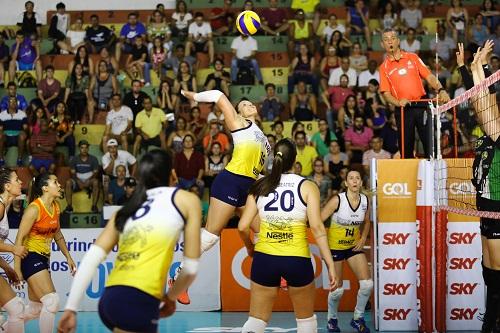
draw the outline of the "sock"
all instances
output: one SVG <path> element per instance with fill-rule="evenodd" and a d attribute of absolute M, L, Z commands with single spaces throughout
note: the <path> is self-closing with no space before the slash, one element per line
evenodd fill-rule
<path fill-rule="evenodd" d="M 332 319 L 337 319 L 338 306 L 341 298 L 344 292 L 344 288 L 340 287 L 329 293 L 328 298 L 328 316 L 327 320 Z"/>
<path fill-rule="evenodd" d="M 487 287 L 486 296 L 486 308 L 483 321 L 483 329 L 491 329 L 495 326 L 498 312 L 499 312 L 500 294 L 500 282 L 498 282 L 500 278 L 500 271 L 488 268 L 483 265 L 483 276 L 485 283 Z"/>
<path fill-rule="evenodd" d="M 39 327 L 40 333 L 52 333 L 53 331 L 55 320 L 55 316 L 59 308 L 59 296 L 54 292 L 41 297 L 42 307 L 40 315 L 39 323 Z"/>
<path fill-rule="evenodd" d="M 11 333 L 25 333 L 23 315 L 24 311 L 24 304 L 21 298 L 17 297 L 13 297 L 10 301 L 6 303 L 3 307 L 8 313 L 8 317 L 7 321 L 5 325 L 6 332 Z"/>
<path fill-rule="evenodd" d="M 359 319 L 359 318 L 363 317 L 365 311 L 366 305 L 370 297 L 373 287 L 373 281 L 371 280 L 360 280 L 359 283 L 360 285 L 357 296 L 357 301 L 353 316 L 355 320 Z"/>
<path fill-rule="evenodd" d="M 29 300 L 28 304 L 25 308 L 23 317 L 25 322 L 29 321 L 30 320 L 38 318 L 40 314 L 42 307 L 42 303 Z"/>
<path fill-rule="evenodd" d="M 267 323 L 264 321 L 260 319 L 253 317 L 249 317 L 242 328 L 242 333 L 264 333 Z"/>
<path fill-rule="evenodd" d="M 312 315 L 314 316 L 308 318 L 302 319 L 296 319 L 297 323 L 297 333 L 317 333 L 317 322 L 316 315 Z"/>

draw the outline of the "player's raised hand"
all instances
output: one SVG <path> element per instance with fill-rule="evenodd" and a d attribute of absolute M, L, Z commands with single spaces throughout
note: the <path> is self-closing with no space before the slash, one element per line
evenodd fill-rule
<path fill-rule="evenodd" d="M 480 54 L 481 64 L 484 65 L 488 64 L 489 59 L 491 54 L 493 51 L 494 44 L 493 40 L 487 40 L 484 45 L 484 46 L 480 53 L 479 50 L 478 51 Z"/>

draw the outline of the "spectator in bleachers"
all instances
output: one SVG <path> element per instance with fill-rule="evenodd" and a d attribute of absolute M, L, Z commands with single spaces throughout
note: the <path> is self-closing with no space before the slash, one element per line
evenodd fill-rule
<path fill-rule="evenodd" d="M 437 44 L 435 38 L 432 38 L 429 43 L 430 51 L 437 52 L 438 56 L 442 59 L 447 63 L 453 59 L 454 52 L 456 48 L 456 44 L 453 39 L 446 34 L 446 30 L 445 25 L 439 24 L 437 28 L 438 40 Z"/>
<path fill-rule="evenodd" d="M 299 121 L 295 121 L 292 125 L 291 131 L 291 135 L 292 141 L 297 132 L 301 131 L 305 132 L 305 127 L 303 123 Z M 309 134 L 308 136 L 306 132 L 306 143 L 309 144 L 310 144 L 310 139 Z"/>
<path fill-rule="evenodd" d="M 307 91 L 307 87 L 305 81 L 299 81 L 296 86 L 296 93 L 291 94 L 290 103 L 290 117 L 298 121 L 310 121 L 314 119 L 318 115 L 317 104 L 317 100 L 315 95 Z"/>
<path fill-rule="evenodd" d="M 180 44 L 178 44 L 175 48 L 175 52 L 169 57 L 168 58 L 165 63 L 166 68 L 169 69 L 173 70 L 174 74 L 174 76 L 177 76 L 180 65 L 180 63 L 184 61 L 187 62 L 192 69 L 196 69 L 195 67 L 196 59 L 190 55 L 185 56 L 185 49 L 184 45 Z"/>
<path fill-rule="evenodd" d="M 25 4 L 25 12 L 21 13 L 17 20 L 17 24 L 20 28 L 20 30 L 24 36 L 29 37 L 36 35 L 39 39 L 41 36 L 41 29 L 42 21 L 38 13 L 34 12 L 34 3 L 31 1 L 27 1 Z"/>
<path fill-rule="evenodd" d="M 11 49 L 11 59 L 9 65 L 9 80 L 14 81 L 16 77 L 16 71 L 26 71 L 35 70 L 37 82 L 42 78 L 42 66 L 40 58 L 40 47 L 38 42 L 35 37 L 25 37 L 22 31 L 18 31 L 16 34 L 16 40 Z"/>
<path fill-rule="evenodd" d="M 108 140 L 106 144 L 107 152 L 101 157 L 102 166 L 104 173 L 112 178 L 117 177 L 118 167 L 122 165 L 125 169 L 125 174 L 127 177 L 135 175 L 136 170 L 137 166 L 137 161 L 135 157 L 126 150 L 122 149 L 118 149 L 118 141 L 113 138 Z"/>
<path fill-rule="evenodd" d="M 182 40 L 186 39 L 188 35 L 188 28 L 193 18 L 192 14 L 188 10 L 185 1 L 179 0 L 176 5 L 176 8 L 172 16 L 173 23 L 172 28 L 172 35 Z"/>
<path fill-rule="evenodd" d="M 468 35 L 469 47 L 468 47 L 472 52 L 476 52 L 477 48 L 483 46 L 487 39 L 490 33 L 487 27 L 484 23 L 483 17 L 481 14 L 477 14 L 472 25 L 470 26 Z"/>
<path fill-rule="evenodd" d="M 368 61 L 367 56 L 363 54 L 361 44 L 358 42 L 354 42 L 353 45 L 351 54 L 349 58 L 350 60 L 350 67 L 354 69 L 358 75 L 363 71 L 367 69 L 368 67 Z"/>
<path fill-rule="evenodd" d="M 337 30 L 333 32 L 332 37 L 330 41 L 330 46 L 334 46 L 336 50 L 336 55 L 339 57 L 349 57 L 350 53 L 350 50 L 353 44 L 352 43 L 344 34 Z"/>
<path fill-rule="evenodd" d="M 110 109 L 106 116 L 106 126 L 102 140 L 103 152 L 105 149 L 105 145 L 109 139 L 114 139 L 118 140 L 125 151 L 128 151 L 128 142 L 133 139 L 132 127 L 133 125 L 133 114 L 131 109 L 127 106 L 122 104 L 120 94 L 112 94 L 110 105 Z"/>
<path fill-rule="evenodd" d="M 443 59 L 439 58 L 438 57 L 438 61 L 436 65 L 435 64 L 435 69 L 437 76 L 438 79 L 445 90 L 449 91 L 451 74 L 450 72 L 445 66 Z"/>
<path fill-rule="evenodd" d="M 323 119 L 318 120 L 318 132 L 314 133 L 312 137 L 311 136 L 311 141 L 316 150 L 318 154 L 321 158 L 328 154 L 330 143 L 333 141 L 337 141 L 337 138 L 334 132 L 330 130 L 327 121 Z"/>
<path fill-rule="evenodd" d="M 148 146 L 165 147 L 165 138 L 166 116 L 162 109 L 154 108 L 150 97 L 146 96 L 143 100 L 144 109 L 138 113 L 135 119 L 135 123 L 136 135 L 133 150 L 133 155 L 137 157 L 141 147 L 148 149 Z"/>
<path fill-rule="evenodd" d="M 469 15 L 467 9 L 463 7 L 462 0 L 451 0 L 451 8 L 449 8 L 447 13 L 446 20 L 447 25 L 451 32 L 455 43 L 460 42 L 465 42 L 466 34 L 468 30 Z"/>
<path fill-rule="evenodd" d="M 151 49 L 155 38 L 160 38 L 161 43 L 169 54 L 172 50 L 173 42 L 171 41 L 171 37 L 172 33 L 166 19 L 165 15 L 159 10 L 155 10 L 153 13 L 152 18 L 147 27 L 147 33 L 148 49 Z"/>
<path fill-rule="evenodd" d="M 5 165 L 4 157 L 8 148 L 18 146 L 18 152 L 17 165 L 22 166 L 22 158 L 24 154 L 28 130 L 28 121 L 26 113 L 23 110 L 19 109 L 16 97 L 9 96 L 8 101 L 8 108 L 0 112 L 0 166 Z"/>
<path fill-rule="evenodd" d="M 292 0 L 291 7 L 294 11 L 298 9 L 303 10 L 307 19 L 313 19 L 313 30 L 317 32 L 320 22 L 320 0 Z"/>
<path fill-rule="evenodd" d="M 499 56 L 495 55 L 492 55 L 490 58 L 489 64 L 491 72 L 494 73 L 499 70 L 500 60 Z M 500 30 L 500 29 L 496 29 L 499 30 Z"/>
<path fill-rule="evenodd" d="M 117 75 L 119 72 L 119 65 L 115 58 L 111 56 L 110 52 L 109 52 L 108 48 L 104 47 L 100 50 L 99 54 L 99 58 L 95 66 L 95 72 L 97 72 L 100 60 L 101 61 L 105 61 L 107 64 L 107 69 L 109 73 L 113 75 Z"/>
<path fill-rule="evenodd" d="M 55 104 L 59 101 L 59 95 L 61 91 L 61 84 L 58 80 L 54 78 L 54 68 L 51 64 L 45 67 L 46 77 L 38 82 L 37 93 L 38 97 L 41 101 L 42 105 L 51 113 L 55 110 L 54 109 Z"/>
<path fill-rule="evenodd" d="M 107 204 L 114 205 L 118 205 L 118 201 L 121 197 L 125 195 L 125 191 L 126 171 L 124 165 L 120 165 L 116 167 L 116 178 L 112 179 L 109 184 L 108 192 L 107 197 Z"/>
<path fill-rule="evenodd" d="M 203 179 L 206 187 L 210 190 L 213 181 L 218 174 L 223 171 L 228 162 L 228 156 L 222 152 L 221 145 L 218 141 L 214 141 L 211 145 L 210 148 L 205 157 L 205 166 L 204 175 Z"/>
<path fill-rule="evenodd" d="M 256 39 L 250 36 L 245 35 L 241 35 L 235 38 L 234 38 L 231 44 L 231 48 L 233 55 L 231 63 L 231 75 L 233 83 L 239 83 L 237 79 L 239 71 L 243 68 L 252 69 L 259 83 L 259 84 L 263 84 L 263 78 L 260 69 L 259 65 L 255 57 L 258 50 L 258 44 Z"/>
<path fill-rule="evenodd" d="M 288 85 L 288 93 L 292 94 L 294 90 L 294 86 L 300 81 L 303 81 L 307 84 L 311 85 L 314 95 L 318 96 L 319 91 L 318 84 L 318 80 L 315 74 L 316 70 L 316 61 L 313 54 L 309 52 L 309 50 L 306 44 L 300 44 L 298 53 L 293 59 L 290 64 L 289 70 Z"/>
<path fill-rule="evenodd" d="M 194 137 L 194 135 L 188 128 L 187 124 L 186 119 L 179 115 L 176 120 L 175 129 L 169 136 L 166 144 L 167 148 L 172 150 L 174 154 L 183 151 L 183 141 L 186 135 L 190 135 Z"/>
<path fill-rule="evenodd" d="M 292 59 L 298 51 L 299 45 L 302 44 L 306 44 L 311 52 L 314 53 L 314 31 L 312 23 L 308 22 L 305 17 L 305 13 L 301 8 L 296 11 L 295 19 L 297 20 L 291 21 L 289 28 L 289 35 L 288 50 L 289 58 Z"/>
<path fill-rule="evenodd" d="M 350 67 L 350 59 L 347 57 L 342 58 L 340 63 L 340 67 L 336 68 L 332 70 L 328 82 L 328 86 L 332 87 L 333 86 L 340 86 L 340 78 L 343 74 L 347 75 L 349 79 L 348 83 L 349 87 L 355 87 L 357 83 L 357 74 L 354 69 Z"/>
<path fill-rule="evenodd" d="M 419 54 L 421 48 L 421 44 L 419 40 L 417 39 L 416 38 L 416 30 L 412 28 L 408 28 L 406 31 L 406 38 L 401 41 L 400 48 L 405 51 L 414 53 Z"/>
<path fill-rule="evenodd" d="M 56 105 L 54 114 L 51 118 L 49 123 L 49 127 L 55 132 L 58 146 L 66 146 L 68 149 L 69 157 L 73 157 L 75 154 L 75 139 L 73 134 L 74 132 L 74 122 L 69 115 L 65 102 L 59 101 Z"/>
<path fill-rule="evenodd" d="M 336 116 L 338 114 L 339 110 L 344 104 L 348 96 L 355 95 L 352 89 L 348 87 L 349 85 L 349 80 L 348 75 L 342 74 L 340 78 L 340 85 L 328 88 L 328 90 L 323 92 L 322 97 L 323 102 L 327 105 L 327 112 L 326 114 L 328 122 L 329 128 L 333 130 L 336 126 L 334 125 Z"/>
<path fill-rule="evenodd" d="M 492 40 L 494 44 L 493 53 L 496 57 L 500 56 L 500 24 L 498 24 L 495 28 L 491 35 L 487 38 L 491 40 Z"/>
<path fill-rule="evenodd" d="M 262 30 L 269 34 L 277 36 L 286 32 L 289 28 L 289 24 L 287 18 L 287 14 L 286 10 L 278 7 L 278 0 L 269 0 L 268 7 L 263 9 L 260 13 L 261 22 L 261 26 Z"/>
<path fill-rule="evenodd" d="M 307 145 L 306 138 L 306 133 L 303 131 L 299 131 L 294 134 L 294 139 L 296 146 L 297 150 L 297 154 L 296 161 L 301 163 L 302 169 L 300 175 L 304 176 L 304 177 L 308 176 L 312 173 L 313 169 L 313 163 L 315 159 L 318 155 L 315 148 L 311 146 Z"/>
<path fill-rule="evenodd" d="M 331 177 L 329 178 L 335 179 L 339 177 L 341 169 L 345 167 L 349 166 L 349 158 L 347 154 L 341 151 L 340 145 L 338 141 L 331 141 L 329 147 L 329 152 L 324 157 L 325 167 L 326 173 Z"/>
<path fill-rule="evenodd" d="M 373 132 L 371 128 L 365 126 L 365 121 L 364 117 L 360 113 L 354 117 L 353 125 L 345 131 L 344 139 L 345 139 L 346 152 L 350 158 L 350 163 L 362 163 L 362 159 L 364 151 L 368 149 L 370 141 L 373 136 Z"/>
<path fill-rule="evenodd" d="M 57 142 L 56 136 L 49 128 L 47 119 L 41 119 L 40 124 L 40 132 L 31 136 L 30 141 L 30 147 L 32 158 L 29 169 L 34 176 L 37 176 L 41 173 L 47 172 L 51 173 L 55 173 L 54 153 Z"/>
<path fill-rule="evenodd" d="M 158 78 L 163 79 L 165 75 L 165 68 L 164 64 L 168 56 L 168 51 L 163 44 L 163 40 L 159 37 L 155 37 L 152 42 L 152 46 L 149 52 L 150 52 L 149 57 L 152 69 L 156 74 Z"/>
<path fill-rule="evenodd" d="M 379 86 L 379 81 L 375 79 L 371 79 L 368 84 L 368 88 L 367 89 L 364 93 L 364 99 L 367 100 L 371 98 L 376 99 L 378 103 L 387 106 L 387 102 L 385 98 L 379 89 L 380 85 Z"/>
<path fill-rule="evenodd" d="M 28 130 L 29 135 L 28 136 L 36 135 L 40 133 L 41 129 L 41 122 L 42 120 L 46 120 L 48 119 L 47 112 L 45 108 L 41 106 L 40 106 L 35 109 L 35 110 L 28 118 L 28 126 L 29 132 Z M 27 146 L 30 147 L 29 143 Z"/>
<path fill-rule="evenodd" d="M 175 154 L 174 163 L 174 167 L 178 180 L 178 187 L 182 189 L 189 189 L 193 184 L 197 184 L 200 189 L 200 193 L 203 193 L 204 184 L 203 179 L 205 167 L 205 162 L 203 154 L 194 150 L 194 138 L 190 133 L 183 138 L 183 150 Z"/>
<path fill-rule="evenodd" d="M 344 134 L 347 129 L 353 126 L 354 120 L 356 116 L 362 114 L 358 106 L 357 101 L 355 95 L 349 95 L 345 100 L 344 105 L 339 109 L 337 117 L 337 121 L 338 127 Z"/>
<path fill-rule="evenodd" d="M 89 88 L 88 115 L 88 119 L 89 123 L 92 123 L 94 119 L 94 111 L 95 107 L 98 111 L 106 111 L 108 108 L 108 104 L 110 99 L 113 94 L 118 93 L 119 87 L 116 78 L 108 72 L 107 65 L 105 61 L 100 61 L 98 66 L 98 70 L 96 74 L 91 79 Z"/>
<path fill-rule="evenodd" d="M 296 161 L 294 165 L 293 172 L 294 174 L 298 175 L 302 175 L 302 164 L 298 161 Z"/>
<path fill-rule="evenodd" d="M 271 149 L 268 155 L 264 164 L 263 171 L 264 171 L 267 176 L 271 173 L 274 160 L 274 151 L 276 143 L 276 137 L 272 134 L 267 134 L 266 136 L 268 140 Z"/>
<path fill-rule="evenodd" d="M 337 177 L 332 180 L 332 195 L 336 195 L 341 192 L 346 192 L 347 190 L 346 181 L 347 177 L 347 173 L 348 173 L 350 169 L 346 166 L 345 166 L 341 168 L 339 173 Z"/>
<path fill-rule="evenodd" d="M 208 19 L 210 23 L 214 36 L 220 36 L 224 34 L 229 31 L 228 18 L 229 15 L 232 14 L 231 5 L 232 7 L 232 0 L 224 0 L 222 7 L 216 7 L 212 9 L 210 15 Z"/>
<path fill-rule="evenodd" d="M 387 121 L 387 110 L 385 105 L 381 104 L 377 98 L 369 98 L 366 102 L 364 109 L 364 113 L 366 121 L 368 126 L 373 129 L 375 135 L 379 135 L 380 131 L 385 125 Z"/>
<path fill-rule="evenodd" d="M 332 70 L 340 66 L 340 59 L 337 54 L 337 50 L 335 46 L 328 44 L 326 50 L 326 56 L 321 59 L 320 66 L 320 73 L 321 77 L 320 81 L 321 87 L 324 93 L 328 88 L 328 81 Z"/>
<path fill-rule="evenodd" d="M 500 26 L 500 11 L 498 11 L 495 7 L 495 3 L 491 0 L 483 0 L 483 4 L 482 4 L 480 13 L 482 14 L 486 23 L 486 25 L 491 32 L 494 32 L 497 27 Z M 497 43 L 495 43 L 496 47 Z M 493 52 L 496 53 L 498 52 Z"/>
<path fill-rule="evenodd" d="M 331 197 L 332 193 L 331 184 L 332 186 L 332 181 L 330 177 L 326 174 L 324 162 L 322 157 L 318 156 L 315 159 L 313 163 L 313 171 L 311 175 L 306 178 L 311 180 L 318 186 L 320 193 L 320 204 L 321 206 Z"/>
<path fill-rule="evenodd" d="M 131 84 L 131 91 L 126 93 L 123 99 L 123 104 L 127 106 L 132 110 L 134 117 L 134 121 L 140 111 L 144 109 L 143 102 L 145 98 L 149 98 L 148 94 L 142 91 L 142 83 L 138 80 L 133 80 Z"/>
<path fill-rule="evenodd" d="M 185 90 L 190 91 L 197 92 L 198 88 L 196 76 L 192 74 L 189 63 L 185 61 L 182 61 L 179 66 L 179 70 L 173 85 L 173 92 L 177 95 L 176 102 L 174 108 L 177 112 L 181 110 L 181 108 L 186 108 L 190 109 L 196 105 L 195 101 L 187 99 L 187 98 L 181 94 L 181 90 Z"/>
<path fill-rule="evenodd" d="M 401 21 L 401 29 L 404 34 L 408 28 L 413 28 L 418 34 L 422 34 L 425 32 L 424 28 L 422 24 L 423 16 L 421 9 L 419 9 L 417 4 L 415 0 L 406 0 L 407 7 L 401 11 L 400 17 Z"/>
<path fill-rule="evenodd" d="M 191 120 L 188 124 L 188 129 L 194 134 L 195 138 L 195 142 L 201 142 L 201 140 L 205 132 L 206 126 L 207 128 L 207 123 L 205 119 L 201 118 L 201 114 L 200 110 L 198 106 L 191 108 Z"/>
<path fill-rule="evenodd" d="M 130 54 L 132 51 L 137 36 L 142 36 L 143 40 L 146 40 L 146 36 L 147 32 L 146 27 L 142 23 L 138 21 L 138 14 L 135 12 L 133 12 L 128 14 L 128 22 L 121 28 L 120 34 L 119 41 L 116 46 L 115 55 L 117 61 L 120 62 L 121 55 L 122 51 L 126 54 Z"/>
<path fill-rule="evenodd" d="M 379 16 L 379 23 L 380 27 L 379 31 L 383 31 L 384 29 L 393 28 L 397 30 L 399 29 L 399 19 L 398 14 L 394 5 L 392 2 L 388 1 L 381 9 L 381 13 Z"/>
<path fill-rule="evenodd" d="M 149 63 L 147 46 L 143 43 L 143 37 L 139 35 L 135 39 L 134 44 L 127 57 L 126 63 L 125 65 L 127 73 L 131 80 L 138 79 L 147 86 L 151 85 L 150 70 L 151 67 Z"/>
<path fill-rule="evenodd" d="M 210 65 L 214 63 L 214 44 L 212 38 L 212 29 L 209 23 L 204 20 L 204 14 L 198 11 L 195 15 L 194 21 L 189 25 L 188 34 L 188 40 L 186 44 L 185 52 L 185 56 L 189 56 L 198 52 L 208 52 Z"/>
<path fill-rule="evenodd" d="M 378 160 L 381 159 L 391 159 L 391 154 L 383 149 L 383 139 L 378 136 L 374 136 L 370 141 L 370 145 L 371 149 L 367 150 L 363 153 L 362 162 L 366 175 L 370 175 L 370 168 L 371 160 L 374 159 Z"/>
<path fill-rule="evenodd" d="M 72 201 L 72 193 L 85 190 L 90 198 L 92 198 L 92 205 L 91 209 L 93 213 L 98 213 L 97 203 L 99 191 L 99 182 L 98 178 L 99 170 L 99 164 L 97 158 L 94 156 L 89 154 L 89 143 L 85 140 L 81 140 L 78 144 L 80 153 L 72 158 L 70 162 L 70 168 L 71 178 L 66 181 L 65 188 L 65 195 L 67 203 L 65 210 L 65 212 L 69 213 L 73 212 Z"/>
<path fill-rule="evenodd" d="M 81 64 L 82 66 L 83 71 L 83 75 L 88 75 L 90 78 L 97 70 L 99 68 L 95 68 L 96 70 L 94 70 L 94 62 L 93 62 L 92 58 L 90 58 L 87 48 L 84 46 L 79 46 L 73 60 L 68 64 L 68 73 L 72 73 L 73 69 L 76 64 Z"/>
<path fill-rule="evenodd" d="M 7 95 L 3 97 L 0 103 L 0 111 L 7 110 L 9 106 L 9 101 L 10 97 L 15 97 L 17 104 L 17 108 L 24 111 L 27 109 L 28 105 L 26 98 L 22 95 L 17 93 L 17 86 L 14 81 L 10 81 L 7 85 Z"/>
<path fill-rule="evenodd" d="M 393 112 L 388 115 L 388 120 L 384 126 L 381 130 L 379 135 L 383 141 L 383 149 L 387 151 L 394 156 L 398 151 L 398 144 L 399 138 L 397 125 L 395 115 Z"/>
<path fill-rule="evenodd" d="M 283 121 L 279 120 L 276 120 L 271 127 L 276 142 L 277 142 L 285 138 L 284 134 L 283 136 L 284 126 Z"/>
<path fill-rule="evenodd" d="M 231 76 L 228 72 L 224 70 L 224 63 L 221 58 L 217 58 L 214 63 L 214 72 L 209 74 L 206 79 L 204 86 L 204 90 L 218 90 L 222 91 L 225 95 L 229 97 L 230 93 L 229 86 L 231 82 Z"/>
<path fill-rule="evenodd" d="M 160 83 L 158 90 L 158 94 L 156 100 L 158 107 L 162 109 L 166 114 L 174 112 L 177 96 L 172 93 L 172 88 L 169 81 L 165 80 Z"/>
<path fill-rule="evenodd" d="M 260 112 L 263 120 L 272 121 L 276 119 L 280 119 L 281 114 L 283 111 L 284 107 L 280 99 L 276 94 L 276 86 L 272 83 L 265 84 L 266 96 L 262 97 L 262 101 L 260 105 Z"/>
<path fill-rule="evenodd" d="M 215 121 L 210 121 L 208 127 L 207 134 L 203 138 L 202 142 L 204 151 L 208 154 L 214 142 L 218 142 L 220 144 L 221 152 L 224 153 L 228 152 L 230 148 L 230 141 L 228 137 L 225 133 L 220 130 L 219 124 Z"/>
<path fill-rule="evenodd" d="M 70 26 L 70 15 L 66 12 L 66 8 L 64 3 L 60 2 L 56 6 L 56 13 L 51 17 L 49 27 L 48 36 L 58 42 L 66 40 L 67 33 Z"/>
<path fill-rule="evenodd" d="M 4 82 L 5 72 L 8 71 L 9 67 L 10 55 L 9 47 L 5 44 L 4 35 L 0 33 L 0 88 L 4 88 L 5 86 Z"/>
<path fill-rule="evenodd" d="M 377 82 L 377 87 L 380 80 L 380 74 L 378 70 L 378 65 L 376 60 L 369 60 L 368 63 L 368 68 L 360 73 L 358 77 L 358 87 L 362 90 L 366 90 L 368 87 L 371 80 L 376 80 Z"/>
<path fill-rule="evenodd" d="M 83 68 L 83 64 L 77 63 L 73 68 L 73 70 L 67 78 L 66 80 L 65 87 L 66 87 L 64 100 L 68 107 L 71 119 L 76 122 L 80 122 L 88 106 L 87 101 L 89 97 L 89 91 L 90 79 L 88 75 L 84 75 Z"/>
<path fill-rule="evenodd" d="M 113 45 L 116 39 L 115 35 L 110 29 L 105 26 L 99 24 L 99 19 L 98 15 L 94 14 L 90 17 L 91 22 L 90 26 L 86 28 L 85 40 L 89 49 L 93 53 L 98 53 L 104 48 L 110 49 Z"/>
<path fill-rule="evenodd" d="M 77 18 L 74 24 L 70 28 L 67 32 L 65 39 L 58 41 L 57 45 L 58 45 L 61 50 L 61 54 L 66 54 L 71 53 L 75 54 L 80 46 L 86 46 L 85 40 L 86 32 L 83 28 L 83 18 Z"/>
<path fill-rule="evenodd" d="M 243 4 L 242 12 L 243 11 L 254 11 L 255 13 L 256 9 L 254 7 L 253 1 L 251 0 L 245 0 Z"/>
<path fill-rule="evenodd" d="M 125 191 L 125 195 L 121 196 L 118 200 L 117 204 L 121 206 L 122 206 L 126 205 L 134 193 L 137 185 L 135 178 L 131 177 L 127 177 L 129 178 L 126 178 L 124 187 Z"/>
<path fill-rule="evenodd" d="M 323 32 L 322 45 L 329 45 L 331 41 L 333 35 L 335 31 L 338 31 L 344 34 L 346 33 L 346 29 L 344 25 L 339 23 L 338 23 L 336 15 L 332 13 L 332 14 L 329 15 L 329 19 L 327 25 L 324 27 Z"/>
<path fill-rule="evenodd" d="M 372 46 L 371 39 L 371 33 L 369 25 L 369 20 L 370 20 L 368 8 L 365 5 L 364 0 L 356 0 L 354 7 L 348 7 L 346 23 L 348 32 L 350 36 L 355 35 L 364 35 L 367 45 L 368 50 L 370 51 Z"/>

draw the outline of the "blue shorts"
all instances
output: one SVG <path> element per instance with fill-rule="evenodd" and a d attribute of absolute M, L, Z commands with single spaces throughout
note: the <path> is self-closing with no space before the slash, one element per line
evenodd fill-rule
<path fill-rule="evenodd" d="M 224 169 L 224 170 L 217 175 L 212 184 L 210 191 L 210 196 L 220 200 L 234 207 L 241 207 L 245 205 L 249 189 L 255 181 L 253 178 L 248 177 L 235 174 Z"/>
<path fill-rule="evenodd" d="M 101 297 L 98 305 L 98 309 L 101 320 L 109 330 L 113 331 L 114 328 L 132 332 L 157 332 L 158 325 L 160 300 L 136 288 L 125 286 L 113 286 L 111 287 L 106 287 Z"/>
<path fill-rule="evenodd" d="M 6 140 L 5 142 L 7 147 L 16 147 L 18 146 L 19 136 L 9 136 L 7 135 L 5 136 Z"/>
<path fill-rule="evenodd" d="M 346 260 L 356 255 L 360 254 L 364 254 L 364 252 L 362 251 L 354 251 L 353 248 L 349 248 L 351 249 L 339 250 L 337 250 L 331 249 L 331 253 L 333 258 L 333 261 L 341 261 Z"/>
<path fill-rule="evenodd" d="M 292 287 L 302 287 L 311 283 L 314 279 L 314 272 L 311 259 L 309 258 L 294 256 L 283 256 L 271 255 L 259 252 L 255 252 L 253 258 L 251 269 L 251 280 L 256 283 L 268 287 L 280 287 L 281 276 L 286 280 L 288 285 Z"/>
<path fill-rule="evenodd" d="M 34 70 L 35 66 L 34 67 L 34 63 L 25 63 L 18 61 L 17 62 L 17 66 L 19 71 L 25 71 Z"/>
<path fill-rule="evenodd" d="M 37 171 L 41 171 L 40 170 L 43 166 L 47 172 L 48 171 L 50 167 L 54 162 L 54 160 L 52 159 L 43 159 L 33 158 L 31 162 L 31 164 Z"/>
<path fill-rule="evenodd" d="M 49 258 L 38 253 L 34 252 L 28 252 L 28 255 L 23 259 L 21 259 L 21 271 L 25 280 L 27 280 L 33 275 L 41 271 L 45 270 L 49 270 Z"/>

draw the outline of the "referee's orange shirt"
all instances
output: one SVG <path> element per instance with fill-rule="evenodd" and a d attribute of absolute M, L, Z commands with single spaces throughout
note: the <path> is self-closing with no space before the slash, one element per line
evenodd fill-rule
<path fill-rule="evenodd" d="M 391 60 L 388 55 L 379 68 L 380 76 L 380 92 L 390 92 L 392 96 L 398 99 L 417 100 L 424 96 L 426 92 L 423 86 L 422 79 L 426 79 L 431 73 L 431 72 L 417 55 L 413 53 L 401 51 L 401 57 L 399 61 Z"/>

